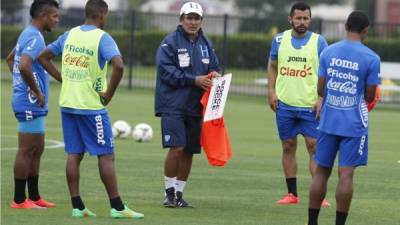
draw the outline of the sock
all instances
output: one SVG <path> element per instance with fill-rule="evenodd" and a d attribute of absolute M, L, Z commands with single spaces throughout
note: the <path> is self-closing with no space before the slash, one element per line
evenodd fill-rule
<path fill-rule="evenodd" d="M 36 201 L 40 199 L 40 197 L 38 189 L 38 176 L 29 176 L 27 179 L 29 198 L 30 199 L 34 201 Z"/>
<path fill-rule="evenodd" d="M 345 225 L 345 224 L 348 214 L 347 212 L 342 212 L 336 211 L 336 225 Z"/>
<path fill-rule="evenodd" d="M 85 207 L 82 200 L 80 196 L 76 196 L 71 198 L 72 206 L 73 208 L 77 208 L 77 209 L 81 210 L 85 209 Z"/>
<path fill-rule="evenodd" d="M 310 208 L 308 210 L 308 225 L 318 225 L 318 217 L 320 209 L 316 209 Z"/>
<path fill-rule="evenodd" d="M 125 210 L 123 209 L 125 208 L 120 197 L 118 195 L 118 197 L 111 199 L 110 198 L 110 202 L 111 208 L 113 208 L 119 211 Z"/>
<path fill-rule="evenodd" d="M 165 188 L 166 189 L 173 187 L 174 187 L 176 181 L 176 177 L 169 177 L 165 176 L 164 178 Z"/>
<path fill-rule="evenodd" d="M 297 184 L 296 177 L 292 178 L 286 178 L 287 187 L 288 189 L 288 193 L 291 193 L 297 197 Z"/>
<path fill-rule="evenodd" d="M 25 193 L 26 179 L 19 179 L 15 178 L 14 180 L 15 184 L 14 198 L 14 202 L 18 204 L 19 204 L 25 201 L 26 197 Z"/>
<path fill-rule="evenodd" d="M 183 192 L 184 188 L 186 184 L 186 181 L 176 180 L 175 185 L 175 190 L 176 192 L 180 191 L 178 192 Z"/>

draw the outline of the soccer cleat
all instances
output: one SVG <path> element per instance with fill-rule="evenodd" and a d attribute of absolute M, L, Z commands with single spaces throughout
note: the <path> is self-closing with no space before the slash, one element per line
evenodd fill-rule
<path fill-rule="evenodd" d="M 28 199 L 28 200 L 32 202 L 36 205 L 46 208 L 54 208 L 56 205 L 54 203 L 50 202 L 47 201 L 42 198 L 38 199 L 40 200 L 35 201 Z"/>
<path fill-rule="evenodd" d="M 177 207 L 186 208 L 193 208 L 193 206 L 192 206 L 182 198 L 183 194 L 182 192 L 177 191 L 176 194 L 175 206 Z"/>
<path fill-rule="evenodd" d="M 96 214 L 89 210 L 90 209 L 84 208 L 83 210 L 77 209 L 79 208 L 74 208 L 72 211 L 72 217 L 80 218 L 91 217 L 96 217 Z"/>
<path fill-rule="evenodd" d="M 172 186 L 171 188 L 165 189 L 165 198 L 163 202 L 163 206 L 166 207 L 172 208 L 175 207 L 175 190 Z"/>
<path fill-rule="evenodd" d="M 11 204 L 11 208 L 18 209 L 42 209 L 45 207 L 42 207 L 38 205 L 37 205 L 30 200 L 29 199 L 25 199 L 24 202 L 20 203 L 19 204 L 14 201 Z"/>
<path fill-rule="evenodd" d="M 278 204 L 285 205 L 292 204 L 296 204 L 300 203 L 300 198 L 296 196 L 291 193 L 289 193 L 286 195 L 281 199 L 276 202 Z"/>
<path fill-rule="evenodd" d="M 331 206 L 331 205 L 328 201 L 327 199 L 323 199 L 322 204 L 321 202 L 321 207 L 322 207 L 326 208 Z"/>
<path fill-rule="evenodd" d="M 120 211 L 117 210 L 113 208 L 110 210 L 110 214 L 112 218 L 127 218 L 138 219 L 142 219 L 144 218 L 144 214 L 136 212 L 130 209 L 125 205 L 124 204 L 124 209 Z"/>

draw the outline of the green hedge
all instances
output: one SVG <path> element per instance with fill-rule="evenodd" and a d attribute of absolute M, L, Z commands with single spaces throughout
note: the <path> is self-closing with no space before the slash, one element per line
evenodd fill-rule
<path fill-rule="evenodd" d="M 248 33 L 227 36 L 227 58 L 225 61 L 230 68 L 266 68 L 266 64 L 270 48 L 271 40 L 271 36 L 260 34 Z M 155 65 L 155 54 L 161 40 L 165 37 L 166 33 L 159 31 L 137 31 L 135 34 L 134 63 L 138 65 Z M 386 39 L 370 38 L 366 40 L 366 44 L 380 55 L 382 61 L 400 61 L 400 39 Z M 4 58 L 9 52 L 15 44 L 19 34 L 21 32 L 21 28 L 6 26 L 1 27 L 2 34 L 1 45 L 1 57 Z M 124 57 L 125 63 L 128 62 L 130 43 L 130 35 L 129 31 L 110 31 L 109 33 L 114 37 Z M 217 54 L 221 59 L 222 55 L 222 49 L 223 37 L 219 35 L 215 36 L 209 36 L 214 45 Z M 63 31 L 56 30 L 45 35 L 46 42 L 50 42 L 56 39 Z"/>

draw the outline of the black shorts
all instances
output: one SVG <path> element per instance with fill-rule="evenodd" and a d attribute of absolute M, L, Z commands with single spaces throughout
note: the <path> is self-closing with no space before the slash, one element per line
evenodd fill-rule
<path fill-rule="evenodd" d="M 162 114 L 161 117 L 162 143 L 164 148 L 179 147 L 184 147 L 185 152 L 187 152 L 195 154 L 199 154 L 201 151 L 200 138 L 202 123 L 202 117 L 191 116 L 179 115 L 166 114 Z"/>

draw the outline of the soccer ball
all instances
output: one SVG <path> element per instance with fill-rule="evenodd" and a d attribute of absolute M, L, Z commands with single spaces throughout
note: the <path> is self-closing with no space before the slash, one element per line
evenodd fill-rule
<path fill-rule="evenodd" d="M 127 138 L 130 134 L 132 129 L 131 127 L 126 121 L 122 120 L 116 120 L 118 121 L 114 122 L 112 129 L 112 133 L 114 138 L 123 138 L 121 139 Z"/>
<path fill-rule="evenodd" d="M 138 123 L 134 128 L 132 132 L 132 136 L 135 141 L 140 142 L 147 142 L 151 140 L 153 136 L 153 130 L 151 126 L 145 123 Z"/>

